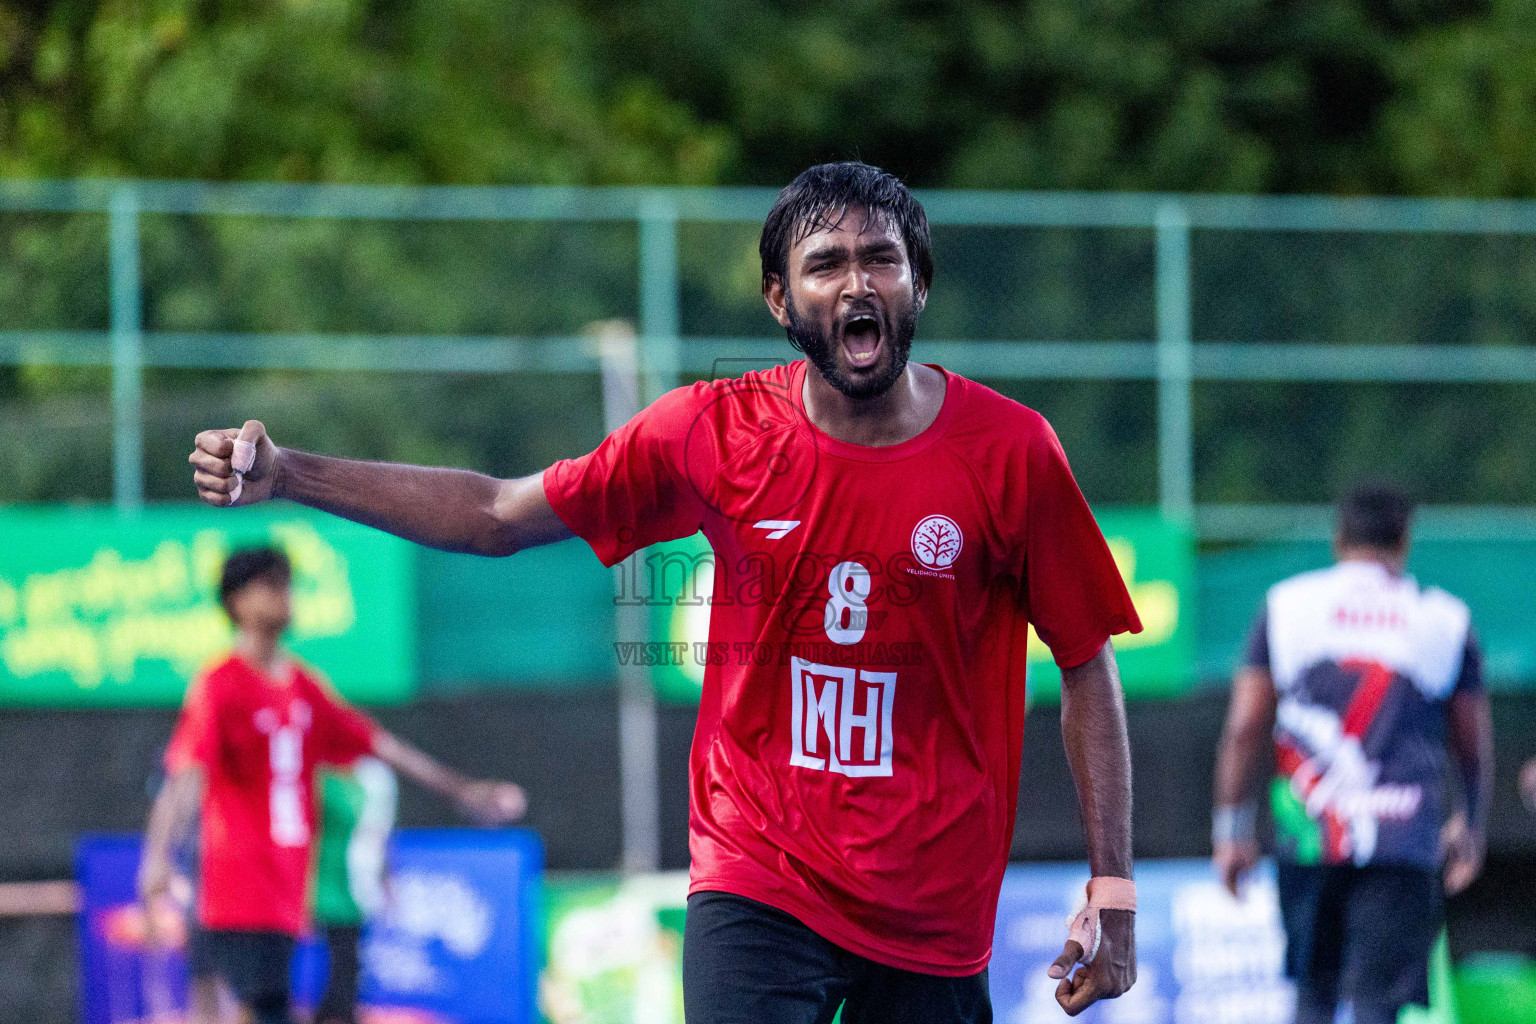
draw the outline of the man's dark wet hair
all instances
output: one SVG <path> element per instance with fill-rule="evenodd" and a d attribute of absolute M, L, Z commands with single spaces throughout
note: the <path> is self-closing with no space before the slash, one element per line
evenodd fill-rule
<path fill-rule="evenodd" d="M 929 226 L 923 207 L 899 178 L 879 168 L 854 160 L 816 165 L 803 172 L 780 192 L 764 222 L 759 248 L 764 285 L 776 277 L 787 286 L 789 253 L 795 244 L 813 232 L 839 223 L 850 211 L 859 210 L 865 218 L 886 218 L 902 237 L 916 282 L 926 288 L 931 284 L 933 273 Z"/>
<path fill-rule="evenodd" d="M 1388 483 L 1372 482 L 1355 486 L 1339 502 L 1337 513 L 1338 536 L 1340 544 L 1371 547 L 1386 550 L 1399 549 L 1405 544 L 1414 504 L 1401 489 Z"/>
<path fill-rule="evenodd" d="M 276 548 L 263 546 L 237 550 L 229 556 L 223 567 L 220 584 L 220 602 L 227 614 L 231 614 L 230 603 L 234 595 L 254 581 L 262 579 L 286 586 L 292 579 L 291 564 L 284 552 Z"/>

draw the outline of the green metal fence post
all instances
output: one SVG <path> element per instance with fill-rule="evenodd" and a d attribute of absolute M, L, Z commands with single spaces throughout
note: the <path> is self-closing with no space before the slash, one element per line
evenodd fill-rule
<path fill-rule="evenodd" d="M 1155 246 L 1157 349 L 1159 473 L 1160 506 L 1165 516 L 1180 521 L 1189 521 L 1193 511 L 1192 363 L 1190 299 L 1190 226 L 1187 211 L 1179 204 L 1170 201 L 1157 208 Z"/>
<path fill-rule="evenodd" d="M 139 203 L 132 185 L 122 184 L 113 191 L 109 207 L 113 447 L 113 494 L 119 512 L 135 513 L 142 507 L 144 485 L 142 408 L 143 392 L 142 296 L 140 262 Z"/>
<path fill-rule="evenodd" d="M 639 227 L 640 332 L 644 377 L 643 401 L 646 406 L 677 385 L 680 361 L 680 310 L 678 252 L 678 212 L 675 198 L 663 192 L 646 196 L 641 205 Z"/>

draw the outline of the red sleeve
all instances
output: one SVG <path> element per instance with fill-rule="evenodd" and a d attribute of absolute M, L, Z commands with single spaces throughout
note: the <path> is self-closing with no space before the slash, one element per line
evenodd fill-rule
<path fill-rule="evenodd" d="M 215 688 L 207 677 L 199 677 L 188 688 L 175 729 L 163 757 L 164 769 L 169 776 L 195 766 L 210 766 L 218 755 L 217 709 L 215 699 Z"/>
<path fill-rule="evenodd" d="M 315 759 L 319 762 L 342 765 L 349 764 L 372 751 L 377 727 L 369 717 L 349 704 L 323 679 L 305 672 L 312 684 L 314 721 L 309 742 Z"/>
<path fill-rule="evenodd" d="M 555 463 L 542 475 L 546 496 L 559 518 L 578 536 L 587 542 L 604 565 L 612 566 L 646 545 L 690 536 L 702 527 L 703 503 L 689 481 L 685 450 L 690 429 L 704 405 L 701 389 L 697 386 L 672 390 L 606 438 L 596 450 L 584 456 Z"/>
<path fill-rule="evenodd" d="M 1026 457 L 1022 589 L 1030 620 L 1060 667 L 1074 667 L 1093 657 L 1113 634 L 1142 631 L 1140 620 L 1106 542 L 1074 478 L 1055 432 L 1042 417 L 1030 435 Z"/>

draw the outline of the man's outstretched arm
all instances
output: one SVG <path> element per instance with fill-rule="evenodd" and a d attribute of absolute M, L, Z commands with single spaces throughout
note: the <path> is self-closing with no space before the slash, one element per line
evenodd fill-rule
<path fill-rule="evenodd" d="M 1098 654 L 1083 664 L 1062 670 L 1061 720 L 1064 746 L 1078 793 L 1092 876 L 1132 877 L 1131 764 L 1123 698 L 1112 646 L 1108 641 Z M 1124 910 L 1103 910 L 1100 914 L 1100 943 L 1092 963 L 1066 978 L 1073 964 L 1085 953 L 1072 941 L 1050 969 L 1050 976 L 1062 979 L 1055 996 L 1066 1012 L 1074 1016 L 1099 999 L 1117 996 L 1128 990 L 1136 979 L 1134 912 Z"/>
<path fill-rule="evenodd" d="M 403 775 L 453 801 L 467 814 L 485 824 L 504 824 L 521 818 L 527 810 L 527 797 L 522 788 L 513 783 L 470 779 L 405 741 L 384 730 L 378 730 L 374 737 L 374 753 L 382 761 Z"/>
<path fill-rule="evenodd" d="M 275 446 L 261 423 L 253 420 L 240 427 L 199 432 L 189 461 L 194 468 L 194 483 L 202 500 L 214 506 L 247 505 L 271 498 L 285 498 L 437 549 L 486 555 L 510 555 L 522 549 L 565 539 L 573 535 L 547 503 L 540 474 L 507 481 L 464 470 L 337 459 Z M 242 475 L 236 475 L 233 460 L 236 439 L 255 445 L 254 465 Z"/>

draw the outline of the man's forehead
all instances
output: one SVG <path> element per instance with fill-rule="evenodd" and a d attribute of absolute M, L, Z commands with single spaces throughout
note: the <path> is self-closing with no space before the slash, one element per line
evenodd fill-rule
<path fill-rule="evenodd" d="M 880 210 L 870 211 L 863 207 L 849 206 L 819 211 L 800 225 L 792 252 L 800 253 L 822 248 L 866 246 L 886 241 L 903 248 L 903 239 L 900 231 L 887 211 Z"/>

